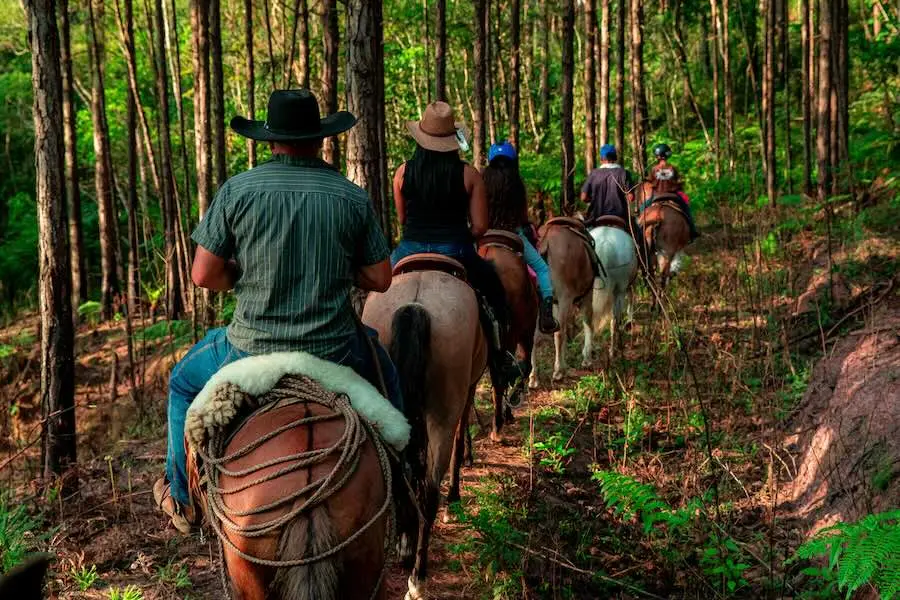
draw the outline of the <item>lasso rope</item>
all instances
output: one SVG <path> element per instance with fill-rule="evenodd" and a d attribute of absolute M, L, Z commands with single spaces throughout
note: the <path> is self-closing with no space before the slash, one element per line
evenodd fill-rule
<path fill-rule="evenodd" d="M 269 567 L 282 568 L 308 565 L 328 559 L 348 547 L 384 516 L 392 506 L 392 473 L 385 444 L 369 422 L 359 416 L 346 395 L 327 391 L 310 378 L 286 374 L 275 387 L 263 396 L 263 406 L 253 413 L 252 417 L 279 407 L 308 402 L 319 404 L 334 411 L 328 414 L 299 418 L 276 429 L 227 455 L 222 455 L 234 435 L 226 436 L 224 431 L 218 431 L 209 438 L 206 452 L 198 448 L 198 454 L 203 460 L 209 520 L 223 546 L 249 562 Z M 358 468 L 362 447 L 370 438 L 376 450 L 385 484 L 385 501 L 373 517 L 352 535 L 329 549 L 313 556 L 289 560 L 270 560 L 248 554 L 240 550 L 225 533 L 225 529 L 246 538 L 266 536 L 325 502 L 345 486 Z M 225 465 L 255 451 L 274 438 L 289 430 L 342 418 L 345 425 L 342 436 L 330 446 L 275 458 L 251 467 L 235 470 L 227 469 Z M 224 503 L 224 496 L 236 494 L 293 472 L 319 465 L 335 455 L 338 459 L 328 474 L 268 504 L 248 510 L 233 510 Z M 258 524 L 242 526 L 235 522 L 235 518 L 261 514 L 295 502 L 307 495 L 303 502 L 283 515 Z M 222 488 L 219 484 L 221 475 L 244 478 L 277 465 L 285 465 L 272 473 L 254 478 L 249 482 L 230 488 Z M 372 596 L 377 594 L 384 576 L 386 561 Z M 390 529 L 385 546 L 392 537 Z M 393 515 L 389 522 L 389 530 L 393 523 Z"/>

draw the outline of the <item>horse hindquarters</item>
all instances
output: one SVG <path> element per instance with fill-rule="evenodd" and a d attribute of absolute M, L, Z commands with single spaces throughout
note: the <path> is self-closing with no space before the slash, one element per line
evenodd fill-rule
<path fill-rule="evenodd" d="M 282 600 L 338 600 L 339 596 L 341 570 L 339 560 L 322 560 L 311 564 L 278 569 L 272 584 L 278 598 Z M 279 543 L 279 554 L 284 561 L 303 558 L 307 553 L 319 554 L 328 550 L 337 543 L 337 535 L 326 508 L 322 505 L 318 505 L 304 518 L 291 520 L 282 531 Z"/>

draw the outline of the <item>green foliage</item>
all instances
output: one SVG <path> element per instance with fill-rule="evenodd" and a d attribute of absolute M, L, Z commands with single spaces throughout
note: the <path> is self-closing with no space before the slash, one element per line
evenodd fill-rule
<path fill-rule="evenodd" d="M 99 302 L 93 301 L 89 301 L 80 305 L 77 310 L 79 317 L 94 325 L 98 323 L 102 312 L 102 306 Z"/>
<path fill-rule="evenodd" d="M 142 591 L 136 585 L 130 585 L 124 588 L 110 588 L 108 592 L 109 593 L 108 600 L 143 600 L 144 598 Z"/>
<path fill-rule="evenodd" d="M 157 574 L 157 578 L 160 583 L 178 589 L 188 589 L 192 587 L 192 583 L 190 579 L 188 570 L 186 564 L 176 564 L 171 561 L 164 566 L 158 567 Z"/>
<path fill-rule="evenodd" d="M 73 579 L 81 592 L 86 592 L 88 589 L 92 588 L 99 578 L 96 565 L 91 565 L 90 570 L 83 566 L 78 569 L 73 569 L 71 573 Z"/>
<path fill-rule="evenodd" d="M 28 504 L 15 502 L 5 495 L 0 495 L 0 566 L 4 572 L 19 564 L 30 550 L 34 550 L 34 545 L 37 540 L 35 532 L 40 530 L 44 521 L 38 516 L 29 515 Z"/>
<path fill-rule="evenodd" d="M 599 482 L 606 505 L 613 510 L 614 514 L 628 520 L 639 518 L 645 534 L 650 534 L 658 523 L 662 523 L 678 529 L 684 526 L 690 519 L 694 506 L 676 511 L 658 496 L 656 489 L 650 485 L 642 483 L 630 476 L 611 471 L 595 470 L 591 478 Z"/>
<path fill-rule="evenodd" d="M 878 591 L 882 600 L 890 600 L 900 594 L 900 509 L 890 512 L 868 515 L 856 523 L 840 523 L 824 529 L 797 549 L 796 554 L 789 562 L 822 558 L 827 559 L 827 571 L 836 572 L 836 582 L 839 588 L 845 591 L 847 599 L 857 590 L 868 584 Z M 806 571 L 808 575 L 820 575 L 824 572 Z"/>
<path fill-rule="evenodd" d="M 547 468 L 554 473 L 562 475 L 565 471 L 565 466 L 568 458 L 576 452 L 575 448 L 568 445 L 568 438 L 559 432 L 553 433 L 544 440 L 534 442 L 533 447 L 538 453 L 540 465 Z"/>
<path fill-rule="evenodd" d="M 734 593 L 739 589 L 746 586 L 748 582 L 744 579 L 743 574 L 750 566 L 742 561 L 743 553 L 732 537 L 721 535 L 714 530 L 705 544 L 700 557 L 700 565 L 703 571 L 710 579 L 724 582 L 725 588 L 729 593 Z"/>
<path fill-rule="evenodd" d="M 135 332 L 135 339 L 138 341 L 152 342 L 165 341 L 171 336 L 173 345 L 180 346 L 189 343 L 192 337 L 191 324 L 189 321 L 181 320 L 173 321 L 161 321 Z"/>

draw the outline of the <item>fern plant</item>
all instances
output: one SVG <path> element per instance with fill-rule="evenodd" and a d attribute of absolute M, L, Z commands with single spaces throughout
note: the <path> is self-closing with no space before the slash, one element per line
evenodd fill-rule
<path fill-rule="evenodd" d="M 890 600 L 900 595 L 900 510 L 868 515 L 856 523 L 840 523 L 824 529 L 800 547 L 790 562 L 806 559 L 827 558 L 829 572 L 836 572 L 838 588 L 846 591 L 847 599 L 858 589 L 868 584 L 878 591 L 882 600 Z M 807 569 L 806 574 L 815 574 L 815 570 Z"/>

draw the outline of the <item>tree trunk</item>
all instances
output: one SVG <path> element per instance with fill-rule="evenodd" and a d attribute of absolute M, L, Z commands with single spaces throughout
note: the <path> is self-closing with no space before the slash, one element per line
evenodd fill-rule
<path fill-rule="evenodd" d="M 212 138 L 212 153 L 213 163 L 212 182 L 213 190 L 217 190 L 227 179 L 226 144 L 225 127 L 225 103 L 221 24 L 221 0 L 209 0 L 208 22 L 209 26 L 209 81 L 208 96 L 210 104 L 209 110 Z"/>
<path fill-rule="evenodd" d="M 73 81 L 68 0 L 60 0 L 59 8 L 61 32 L 62 92 L 65 152 L 65 165 L 67 177 L 66 195 L 68 202 L 69 234 L 71 253 L 72 281 L 72 302 L 77 314 L 77 307 L 87 300 L 88 285 L 84 256 L 84 240 L 81 216 L 81 203 L 77 157 L 77 146 L 76 114 Z"/>
<path fill-rule="evenodd" d="M 550 54 L 549 32 L 550 26 L 550 0 L 541 0 L 541 6 L 543 18 L 543 22 L 541 44 L 542 50 L 541 54 L 542 60 L 542 64 L 540 76 L 540 94 L 541 124 L 542 132 L 546 137 L 550 123 L 550 99 L 549 76 Z"/>
<path fill-rule="evenodd" d="M 615 116 L 616 121 L 615 144 L 620 157 L 624 154 L 625 136 L 625 44 L 626 12 L 629 0 L 619 0 L 617 10 L 616 43 L 616 93 Z"/>
<path fill-rule="evenodd" d="M 298 79 L 299 87 L 309 89 L 309 30 L 308 5 L 307 0 L 295 0 L 293 9 L 294 17 L 290 42 L 290 49 L 284 60 L 284 86 L 290 89 L 291 77 L 294 66 L 294 59 L 296 52 L 298 27 L 300 31 L 300 75 Z"/>
<path fill-rule="evenodd" d="M 447 43 L 446 20 L 446 0 L 437 0 L 437 43 L 435 53 L 435 100 L 442 101 L 446 101 L 446 65 Z"/>
<path fill-rule="evenodd" d="M 96 161 L 95 170 L 95 183 L 100 233 L 101 261 L 101 296 L 102 316 L 105 320 L 112 318 L 114 311 L 114 297 L 119 288 L 117 273 L 117 247 L 118 241 L 115 235 L 115 221 L 117 217 L 113 198 L 111 153 L 108 126 L 106 116 L 106 104 L 103 65 L 104 60 L 103 35 L 103 3 L 96 0 L 89 0 L 88 4 L 92 82 L 91 104 L 94 130 L 93 136 Z"/>
<path fill-rule="evenodd" d="M 715 56 L 715 50 L 710 53 L 710 46 L 709 42 L 711 37 L 710 32 L 710 27 L 706 13 L 700 10 L 700 32 L 701 40 L 699 46 L 699 59 L 702 72 L 705 78 L 712 79 L 712 73 L 711 56 Z"/>
<path fill-rule="evenodd" d="M 253 17 L 253 4 L 252 0 L 244 0 L 245 34 L 245 50 L 247 54 L 247 95 L 249 119 L 256 119 L 255 94 L 255 75 L 254 52 Z M 248 137 L 247 141 L 248 159 L 248 167 L 253 168 L 256 164 L 257 160 L 256 151 L 256 142 Z"/>
<path fill-rule="evenodd" d="M 138 236 L 137 221 L 138 200 L 137 163 L 137 106 L 138 102 L 133 92 L 129 88 L 127 104 L 126 129 L 127 133 L 127 184 L 128 248 L 128 267 L 126 291 L 127 295 L 127 312 L 129 316 L 136 313 L 140 295 L 139 276 Z M 126 48 L 126 54 L 133 56 L 135 51 L 134 36 L 133 0 L 124 0 L 124 38 L 123 43 Z"/>
<path fill-rule="evenodd" d="M 733 173 L 735 168 L 735 159 L 736 145 L 735 138 L 734 93 L 731 67 L 730 36 L 730 0 L 722 0 L 722 14 L 718 26 L 722 26 L 718 38 L 721 46 L 720 51 L 722 58 L 724 81 L 725 122 L 727 135 L 729 171 Z"/>
<path fill-rule="evenodd" d="M 800 8 L 801 26 L 801 41 L 802 73 L 801 96 L 801 108 L 803 123 L 803 170 L 802 191 L 807 194 L 811 192 L 812 170 L 811 118 L 810 77 L 811 79 L 810 64 L 808 58 L 810 54 L 811 35 L 810 18 L 810 0 L 801 0 Z"/>
<path fill-rule="evenodd" d="M 575 208 L 575 187 L 574 183 L 575 175 L 576 159 L 574 150 L 573 114 L 574 100 L 574 63 L 575 13 L 574 0 L 564 0 L 563 25 L 562 68 L 563 73 L 562 94 L 562 187 L 561 212 L 566 215 L 573 215 Z"/>
<path fill-rule="evenodd" d="M 389 224 L 390 209 L 387 204 L 386 181 L 383 176 L 386 171 L 386 153 L 383 147 L 384 135 L 379 106 L 384 100 L 382 82 L 378 81 L 383 61 L 383 49 L 379 41 L 379 30 L 382 26 L 382 0 L 348 0 L 347 40 L 348 46 L 347 89 L 348 109 L 360 119 L 360 123 L 349 131 L 347 138 L 347 177 L 367 191 L 387 237 L 392 238 Z"/>
<path fill-rule="evenodd" d="M 633 166 L 635 173 L 640 177 L 644 176 L 646 165 L 646 130 L 649 119 L 643 80 L 644 74 L 643 51 L 643 0 L 631 0 L 631 67 L 633 108 L 633 129 L 632 133 L 633 153 Z"/>
<path fill-rule="evenodd" d="M 775 72 L 776 38 L 775 34 L 776 20 L 776 0 L 765 0 L 765 54 L 764 77 L 764 96 L 763 100 L 765 128 L 765 163 L 766 191 L 770 205 L 775 206 L 776 202 L 775 109 L 775 92 L 774 88 Z"/>
<path fill-rule="evenodd" d="M 160 177 L 162 190 L 163 218 L 165 230 L 166 290 L 166 302 L 167 318 L 171 320 L 177 319 L 182 315 L 184 307 L 182 284 L 182 269 L 178 254 L 178 242 L 176 237 L 180 221 L 176 205 L 172 159 L 169 119 L 169 103 L 167 79 L 166 54 L 164 36 L 162 0 L 155 0 L 155 17 L 157 34 L 155 38 L 156 48 L 155 57 L 157 68 L 156 86 L 159 104 L 159 132 L 161 155 Z"/>
<path fill-rule="evenodd" d="M 337 0 L 323 0 L 322 27 L 324 38 L 324 67 L 322 72 L 323 106 L 325 114 L 334 114 L 338 109 L 339 50 L 339 26 Z M 323 153 L 324 159 L 336 168 L 341 169 L 341 157 L 337 135 L 333 136 L 324 140 L 324 148 Z"/>
<path fill-rule="evenodd" d="M 585 169 L 587 174 L 593 170 L 597 162 L 596 117 L 597 98 L 596 91 L 596 84 L 597 72 L 595 62 L 595 48 L 597 44 L 596 0 L 586 0 L 584 4 L 585 18 L 585 43 L 586 41 L 584 70 L 585 88 L 584 98 L 585 122 Z"/>
<path fill-rule="evenodd" d="M 266 29 L 266 36 L 268 45 L 269 61 L 269 68 L 272 85 L 272 90 L 277 89 L 275 67 L 275 62 L 273 46 L 273 35 L 271 23 L 271 15 L 269 5 L 269 0 L 264 0 L 264 7 L 265 17 L 264 21 Z"/>
<path fill-rule="evenodd" d="M 487 61 L 486 46 L 487 0 L 475 0 L 475 13 L 476 31 L 474 51 L 475 73 L 475 83 L 474 92 L 475 102 L 473 130 L 473 165 L 477 170 L 485 165 L 486 130 L 486 97 L 485 99 Z"/>
<path fill-rule="evenodd" d="M 209 13 L 210 3 L 205 0 L 191 0 L 192 57 L 194 78 L 194 119 L 197 195 L 200 218 L 206 213 L 211 197 L 212 173 L 210 110 L 209 27 Z"/>
<path fill-rule="evenodd" d="M 834 79 L 837 91 L 838 107 L 838 140 L 832 145 L 838 150 L 840 172 L 847 175 L 842 177 L 844 184 L 850 183 L 852 179 L 848 176 L 849 170 L 849 54 L 848 46 L 849 8 L 847 0 L 836 0 L 834 27 L 837 34 L 837 45 L 835 49 L 836 61 L 836 75 Z"/>
<path fill-rule="evenodd" d="M 819 63 L 817 109 L 818 116 L 817 133 L 817 151 L 818 173 L 817 199 L 821 205 L 825 203 L 830 186 L 831 178 L 830 149 L 833 142 L 830 138 L 831 126 L 831 85 L 832 21 L 831 0 L 818 0 L 819 12 Z"/>
<path fill-rule="evenodd" d="M 494 70 L 493 68 L 496 49 L 492 37 L 493 28 L 492 23 L 492 8 L 493 0 L 487 0 L 487 6 L 485 30 L 486 34 L 485 40 L 486 44 L 485 48 L 486 64 L 486 108 L 489 136 L 489 143 L 494 144 L 497 140 L 497 117 L 495 109 L 494 82 Z"/>
<path fill-rule="evenodd" d="M 711 17 L 713 25 L 713 47 L 718 50 L 713 53 L 712 62 L 712 83 L 713 113 L 713 147 L 715 176 L 718 180 L 721 176 L 720 131 L 720 94 L 719 65 L 719 54 L 718 49 L 720 46 L 720 37 L 721 26 L 718 8 L 718 0 L 710 0 L 711 13 Z"/>
<path fill-rule="evenodd" d="M 67 215 L 65 196 L 64 127 L 59 117 L 63 110 L 63 99 L 59 41 L 54 0 L 26 0 L 24 4 L 28 25 L 28 35 L 32 56 L 33 109 L 35 140 L 36 186 L 39 238 L 39 290 L 41 318 L 41 414 L 43 423 L 42 472 L 46 479 L 61 475 L 76 464 L 76 435 L 74 401 L 74 332 L 72 310 L 70 253 L 66 229 Z M 65 496 L 77 487 L 77 480 L 72 477 L 65 479 L 62 492 Z"/>
<path fill-rule="evenodd" d="M 511 65 L 509 123 L 509 136 L 514 147 L 518 150 L 520 143 L 520 123 L 521 103 L 520 84 L 521 74 L 521 0 L 511 0 Z"/>
<path fill-rule="evenodd" d="M 598 143 L 601 145 L 609 143 L 609 112 L 610 104 L 609 100 L 610 72 L 609 66 L 610 48 L 610 0 L 600 0 L 601 20 L 599 34 L 600 38 L 599 47 L 600 88 L 599 111 L 599 138 Z"/>
<path fill-rule="evenodd" d="M 791 144 L 791 106 L 793 98 L 790 92 L 790 48 L 788 0 L 780 0 L 780 11 L 779 15 L 780 23 L 779 31 L 781 39 L 782 59 L 782 83 L 784 99 L 785 121 L 785 181 L 788 193 L 793 194 L 792 168 L 793 156 Z"/>

